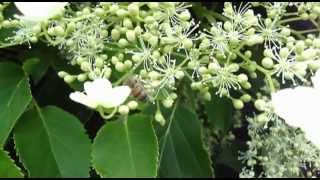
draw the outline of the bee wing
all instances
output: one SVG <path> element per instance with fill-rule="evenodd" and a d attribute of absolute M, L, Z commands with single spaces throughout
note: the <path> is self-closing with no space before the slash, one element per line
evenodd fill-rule
<path fill-rule="evenodd" d="M 318 123 L 317 119 L 319 119 L 320 115 L 320 95 L 315 89 L 307 87 L 298 87 L 293 89 L 290 88 L 281 90 L 277 92 L 272 94 L 272 102 L 275 112 L 289 124 L 289 125 L 297 127 L 305 128 L 309 128 Z"/>

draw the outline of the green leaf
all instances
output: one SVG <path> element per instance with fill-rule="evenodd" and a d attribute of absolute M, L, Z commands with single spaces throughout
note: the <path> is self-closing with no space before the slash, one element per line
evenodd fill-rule
<path fill-rule="evenodd" d="M 0 63 L 0 144 L 2 148 L 5 143 L 7 138 L 15 124 L 18 119 L 25 110 L 31 99 L 32 98 L 31 93 L 29 88 L 28 79 L 25 75 L 22 69 L 18 66 L 12 63 Z"/>
<path fill-rule="evenodd" d="M 93 159 L 93 165 L 99 174 L 105 177 L 156 177 L 157 172 L 158 146 L 155 134 L 151 122 L 151 120 L 141 115 L 132 115 L 126 120 L 119 120 L 112 122 L 108 122 L 98 133 L 94 142 L 92 155 Z"/>
<path fill-rule="evenodd" d="M 50 65 L 48 61 L 40 60 L 40 59 L 36 57 L 32 57 L 27 59 L 26 60 L 23 64 L 23 68 L 32 78 L 36 84 L 39 82 L 46 72 L 49 66 Z"/>
<path fill-rule="evenodd" d="M 38 107 L 27 112 L 21 117 L 14 130 L 14 138 L 17 151 L 23 163 L 27 169 L 30 177 L 89 177 L 90 153 L 90 140 L 86 134 L 84 128 L 77 118 L 70 114 L 58 108 L 51 106 L 46 107 L 41 109 Z"/>
<path fill-rule="evenodd" d="M 211 101 L 206 103 L 205 105 L 205 109 L 208 116 L 208 120 L 210 124 L 210 126 L 214 129 L 220 130 L 224 133 L 227 133 L 230 128 L 231 128 L 233 119 L 233 108 L 232 103 L 229 99 L 225 98 L 221 98 L 215 95 L 214 94 Z"/>
<path fill-rule="evenodd" d="M 173 111 L 174 114 L 171 113 L 171 116 L 166 115 L 167 119 L 167 127 L 160 127 L 158 134 L 161 143 L 160 158 L 160 177 L 212 177 L 213 171 L 212 173 L 211 164 L 208 153 L 204 147 L 202 139 L 202 131 L 200 122 L 195 113 L 195 112 L 179 104 Z"/>
<path fill-rule="evenodd" d="M 23 175 L 20 171 L 20 170 L 15 164 L 13 160 L 9 157 L 8 153 L 3 150 L 0 150 L 0 178 L 22 178 L 23 176 Z"/>

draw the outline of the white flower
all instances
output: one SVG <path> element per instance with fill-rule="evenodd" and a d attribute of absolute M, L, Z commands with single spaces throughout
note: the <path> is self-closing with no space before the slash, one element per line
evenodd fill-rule
<path fill-rule="evenodd" d="M 23 15 L 24 16 L 19 16 L 20 18 L 25 19 L 31 21 L 39 21 L 43 20 L 48 19 L 56 15 L 61 12 L 68 3 L 66 2 L 15 2 L 15 5 L 18 9 Z"/>
<path fill-rule="evenodd" d="M 98 107 L 109 108 L 113 108 L 118 106 L 122 104 L 127 98 L 130 94 L 131 93 L 131 89 L 127 86 L 120 86 L 112 88 L 112 85 L 110 81 L 106 79 L 96 79 L 92 82 L 85 82 L 84 85 L 84 90 L 86 94 L 77 91 L 70 94 L 70 98 L 74 101 L 85 105 L 93 109 L 97 108 Z"/>
<path fill-rule="evenodd" d="M 289 88 L 283 89 L 277 92 L 272 94 L 272 102 L 274 109 L 275 113 L 285 120 L 288 124 L 292 126 L 299 127 L 305 132 L 307 138 L 316 145 L 320 146 L 320 100 L 320 70 L 318 70 L 312 80 L 314 87 L 306 87 L 300 86 L 293 89 Z"/>

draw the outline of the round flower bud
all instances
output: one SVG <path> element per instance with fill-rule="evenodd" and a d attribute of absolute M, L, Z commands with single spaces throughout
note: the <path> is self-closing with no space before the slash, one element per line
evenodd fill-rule
<path fill-rule="evenodd" d="M 123 38 L 121 38 L 118 42 L 119 47 L 123 47 L 121 48 L 128 46 L 129 44 L 127 40 Z"/>
<path fill-rule="evenodd" d="M 208 71 L 208 69 L 206 67 L 202 66 L 201 67 L 200 66 L 198 70 L 201 75 L 203 75 L 207 73 Z"/>
<path fill-rule="evenodd" d="M 264 113 L 260 114 L 257 116 L 257 121 L 260 123 L 265 123 L 269 121 L 269 120 L 268 116 Z"/>
<path fill-rule="evenodd" d="M 240 68 L 238 64 L 234 63 L 231 64 L 227 67 L 229 67 L 231 72 L 237 72 L 239 69 Z"/>
<path fill-rule="evenodd" d="M 188 21 L 191 17 L 191 15 L 189 11 L 187 10 L 183 11 L 180 15 L 179 13 L 179 18 L 184 21 Z"/>
<path fill-rule="evenodd" d="M 151 9 L 155 9 L 159 8 L 159 2 L 149 2 L 151 3 L 147 3 L 147 6 Z"/>
<path fill-rule="evenodd" d="M 132 22 L 129 18 L 125 18 L 123 21 L 123 26 L 129 29 L 131 29 L 133 26 Z"/>
<path fill-rule="evenodd" d="M 193 41 L 191 40 L 192 39 L 187 38 L 183 39 L 183 43 L 182 41 L 183 46 L 185 49 L 189 49 L 192 48 L 193 44 Z"/>
<path fill-rule="evenodd" d="M 162 101 L 163 106 L 167 108 L 171 108 L 174 102 L 171 98 L 166 98 L 166 99 Z"/>
<path fill-rule="evenodd" d="M 155 120 L 162 126 L 164 126 L 166 121 L 165 120 L 165 119 L 162 114 L 160 110 L 157 110 L 156 114 L 155 115 Z"/>
<path fill-rule="evenodd" d="M 238 79 L 240 83 L 244 83 L 244 82 L 248 81 L 248 76 L 245 74 L 242 73 L 238 75 Z"/>
<path fill-rule="evenodd" d="M 144 20 L 145 23 L 148 24 L 153 24 L 151 23 L 155 22 L 155 20 L 153 16 L 147 16 Z"/>
<path fill-rule="evenodd" d="M 32 36 L 30 39 L 30 42 L 34 43 L 38 42 L 38 38 L 36 36 Z"/>
<path fill-rule="evenodd" d="M 220 69 L 220 66 L 216 63 L 209 63 L 208 68 L 212 73 L 214 73 Z"/>
<path fill-rule="evenodd" d="M 136 3 L 132 3 L 128 5 L 128 9 L 129 15 L 134 16 L 138 15 L 139 13 L 139 7 Z"/>
<path fill-rule="evenodd" d="M 279 54 L 281 58 L 286 59 L 288 57 L 289 53 L 289 49 L 285 47 L 283 48 L 281 48 Z"/>
<path fill-rule="evenodd" d="M 75 30 L 76 26 L 77 25 L 73 22 L 71 22 L 67 24 L 67 27 L 66 32 L 69 33 L 73 32 Z"/>
<path fill-rule="evenodd" d="M 35 25 L 32 29 L 32 33 L 37 34 L 41 32 L 41 26 L 42 25 L 39 24 Z"/>
<path fill-rule="evenodd" d="M 95 66 L 99 68 L 103 67 L 104 63 L 103 59 L 99 57 L 95 58 Z"/>
<path fill-rule="evenodd" d="M 240 85 L 245 89 L 250 89 L 252 87 L 251 83 L 247 82 L 243 83 Z"/>
<path fill-rule="evenodd" d="M 66 75 L 64 78 L 64 81 L 67 83 L 72 83 L 75 79 L 75 77 L 70 75 Z"/>
<path fill-rule="evenodd" d="M 300 40 L 298 41 L 297 41 L 295 50 L 297 50 L 295 51 L 299 54 L 305 49 L 305 45 L 304 41 Z"/>
<path fill-rule="evenodd" d="M 117 62 L 115 65 L 115 69 L 119 72 L 124 72 L 125 71 L 125 67 L 123 63 L 121 62 Z"/>
<path fill-rule="evenodd" d="M 105 14 L 105 12 L 103 8 L 95 8 L 95 9 L 94 13 L 99 17 L 103 17 Z"/>
<path fill-rule="evenodd" d="M 120 33 L 117 29 L 113 28 L 115 29 L 112 29 L 111 34 L 112 39 L 114 40 L 118 40 L 120 37 Z"/>
<path fill-rule="evenodd" d="M 148 38 L 148 42 L 152 47 L 156 47 L 158 44 L 158 40 L 159 40 L 157 36 L 150 36 L 149 40 Z"/>
<path fill-rule="evenodd" d="M 55 34 L 55 28 L 53 27 L 49 27 L 51 28 L 48 28 L 47 32 L 50 36 L 54 36 Z"/>
<path fill-rule="evenodd" d="M 87 75 L 85 74 L 79 74 L 78 76 L 77 74 L 77 79 L 79 82 L 83 82 L 87 80 Z"/>
<path fill-rule="evenodd" d="M 131 101 L 129 102 L 128 102 L 127 106 L 128 106 L 130 110 L 134 110 L 137 109 L 138 105 L 137 101 Z"/>
<path fill-rule="evenodd" d="M 116 15 L 119 17 L 124 17 L 128 15 L 128 11 L 127 11 L 123 9 L 119 9 L 116 11 Z"/>
<path fill-rule="evenodd" d="M 203 99 L 206 101 L 211 101 L 211 94 L 209 92 L 205 92 L 203 95 Z"/>
<path fill-rule="evenodd" d="M 314 48 L 310 48 L 306 50 L 301 53 L 302 58 L 305 60 L 312 60 L 316 55 L 316 50 L 312 49 Z"/>
<path fill-rule="evenodd" d="M 243 101 L 239 99 L 235 99 L 231 102 L 233 102 L 233 105 L 235 109 L 239 110 L 243 108 L 244 106 Z"/>
<path fill-rule="evenodd" d="M 179 70 L 180 71 L 176 71 L 175 76 L 177 79 L 181 80 L 184 76 L 184 72 Z"/>
<path fill-rule="evenodd" d="M 119 61 L 118 57 L 114 56 L 112 56 L 111 61 L 111 63 L 115 65 L 118 61 L 119 63 Z"/>
<path fill-rule="evenodd" d="M 159 73 L 155 71 L 150 71 L 152 72 L 148 72 L 150 73 L 148 74 L 151 80 L 157 80 L 159 77 Z"/>
<path fill-rule="evenodd" d="M 133 64 L 132 65 L 132 61 L 128 60 L 127 59 L 124 63 L 125 69 L 130 69 L 131 68 Z"/>
<path fill-rule="evenodd" d="M 90 63 L 88 62 L 82 62 L 80 66 L 81 70 L 86 72 L 89 71 L 90 71 L 91 67 Z"/>
<path fill-rule="evenodd" d="M 69 74 L 64 71 L 59 71 L 58 74 L 59 77 L 62 78 L 63 78 L 67 75 Z"/>
<path fill-rule="evenodd" d="M 289 30 L 291 29 L 285 27 L 283 28 L 282 29 L 280 33 L 284 36 L 290 36 L 291 31 Z"/>
<path fill-rule="evenodd" d="M 264 111 L 264 110 L 266 106 L 266 102 L 264 100 L 260 99 L 259 99 L 255 101 L 254 104 L 255 108 L 260 111 Z"/>
<path fill-rule="evenodd" d="M 231 22 L 230 21 L 226 21 L 223 26 L 226 31 L 228 32 L 232 31 L 232 27 L 233 27 Z"/>
<path fill-rule="evenodd" d="M 141 55 L 135 54 L 132 56 L 132 61 L 136 63 L 140 62 L 142 59 Z"/>
<path fill-rule="evenodd" d="M 244 55 L 248 58 L 251 58 L 252 56 L 252 52 L 250 50 L 246 50 L 248 51 L 245 51 Z"/>
<path fill-rule="evenodd" d="M 122 115 L 127 115 L 128 114 L 130 109 L 129 108 L 127 105 L 122 105 L 120 106 L 119 107 L 118 112 Z"/>
<path fill-rule="evenodd" d="M 136 35 L 134 30 L 128 30 L 126 33 L 126 38 L 129 40 L 127 41 L 134 42 L 136 39 Z"/>
<path fill-rule="evenodd" d="M 271 49 L 265 49 L 263 53 L 263 54 L 265 57 L 269 57 L 269 58 L 273 57 L 273 53 Z"/>
<path fill-rule="evenodd" d="M 274 64 L 272 59 L 268 57 L 266 57 L 262 59 L 262 66 L 269 69 L 273 67 Z"/>
<path fill-rule="evenodd" d="M 245 94 L 240 97 L 240 98 L 243 102 L 247 103 L 251 101 L 252 98 L 251 97 L 249 94 Z"/>
<path fill-rule="evenodd" d="M 54 27 L 54 34 L 61 37 L 64 36 L 65 32 L 64 28 L 63 27 L 59 25 L 59 26 Z"/>

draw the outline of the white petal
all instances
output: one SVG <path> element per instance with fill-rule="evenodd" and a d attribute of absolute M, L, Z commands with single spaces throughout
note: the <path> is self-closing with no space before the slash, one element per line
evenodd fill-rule
<path fill-rule="evenodd" d="M 320 97 L 316 90 L 312 88 L 306 87 L 298 87 L 294 89 L 284 89 L 272 94 L 272 102 L 275 112 L 282 118 L 290 125 L 292 126 L 304 128 L 305 127 L 309 127 L 314 121 L 320 117 L 319 109 L 320 105 Z"/>
<path fill-rule="evenodd" d="M 85 82 L 84 85 L 84 89 L 87 95 L 92 99 L 98 102 L 100 102 L 105 101 L 105 100 L 107 97 L 112 91 L 112 85 L 110 81 L 106 79 L 96 79 L 92 82 Z"/>
<path fill-rule="evenodd" d="M 67 4 L 67 2 L 15 2 L 15 5 L 24 16 L 28 17 L 28 19 L 32 18 L 44 20 L 43 19 L 49 18 L 55 15 L 61 11 Z"/>
<path fill-rule="evenodd" d="M 71 93 L 69 97 L 70 97 L 70 99 L 76 102 L 80 103 L 89 107 L 93 109 L 95 109 L 97 107 L 97 103 L 95 102 L 86 95 L 84 93 L 78 92 L 75 92 Z"/>
<path fill-rule="evenodd" d="M 316 126 L 319 124 L 314 124 L 313 126 L 308 128 L 304 128 L 302 129 L 305 133 L 307 139 L 311 141 L 312 143 L 320 148 L 320 134 L 319 129 L 318 127 L 320 126 Z"/>
<path fill-rule="evenodd" d="M 119 86 L 114 88 L 113 88 L 111 93 L 108 96 L 108 100 L 107 98 L 103 105 L 106 108 L 116 107 L 122 104 L 127 99 L 131 92 L 131 89 L 127 86 Z"/>
<path fill-rule="evenodd" d="M 317 71 L 313 77 L 311 78 L 314 88 L 320 90 L 320 70 L 317 70 Z"/>

